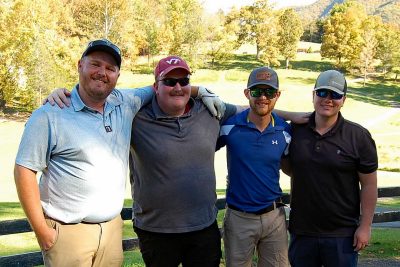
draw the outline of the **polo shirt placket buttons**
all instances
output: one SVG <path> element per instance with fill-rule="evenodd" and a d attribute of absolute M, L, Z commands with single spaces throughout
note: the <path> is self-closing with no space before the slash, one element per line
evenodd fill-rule
<path fill-rule="evenodd" d="M 320 150 L 320 146 L 321 148 L 320 142 L 316 142 L 315 147 L 315 151 L 319 152 Z"/>

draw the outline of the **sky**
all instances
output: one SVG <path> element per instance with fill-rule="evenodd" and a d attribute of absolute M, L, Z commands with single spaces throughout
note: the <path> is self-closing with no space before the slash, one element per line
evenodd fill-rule
<path fill-rule="evenodd" d="M 239 6 L 250 5 L 255 1 L 253 0 L 199 0 L 200 3 L 203 3 L 203 7 L 210 13 L 214 13 L 221 9 L 225 11 L 225 13 L 229 11 L 230 10 L 232 6 L 241 7 Z M 306 5 L 311 4 L 317 1 L 318 0 L 270 0 L 270 2 L 275 4 L 277 8 L 288 7 L 286 6 Z"/>

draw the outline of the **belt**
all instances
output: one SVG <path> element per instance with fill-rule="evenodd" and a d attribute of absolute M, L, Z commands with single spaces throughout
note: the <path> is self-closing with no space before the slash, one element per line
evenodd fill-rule
<path fill-rule="evenodd" d="M 255 211 L 245 211 L 236 207 L 236 206 L 230 204 L 226 205 L 229 206 L 227 207 L 233 210 L 238 211 L 245 213 L 257 215 L 261 215 L 267 213 L 281 207 L 286 205 L 283 203 L 281 198 L 278 198 L 270 205 L 262 209 Z"/>
<path fill-rule="evenodd" d="M 44 217 L 47 219 L 49 219 L 57 222 L 62 225 L 75 225 L 80 223 L 83 224 L 96 224 L 105 223 L 109 221 L 97 222 L 90 222 L 84 221 L 73 223 L 66 223 L 64 222 L 53 218 L 44 213 Z"/>

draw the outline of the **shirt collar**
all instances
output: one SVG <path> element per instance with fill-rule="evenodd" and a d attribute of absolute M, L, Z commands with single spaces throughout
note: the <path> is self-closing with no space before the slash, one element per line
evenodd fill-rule
<path fill-rule="evenodd" d="M 79 88 L 79 84 L 76 84 L 71 93 L 71 102 L 73 107 L 76 112 L 81 111 L 86 108 L 86 109 L 93 110 L 93 109 L 85 105 L 85 104 L 82 100 L 78 92 Z M 115 107 L 120 105 L 122 104 L 122 100 L 121 100 L 115 96 L 112 92 L 107 98 L 106 100 L 104 112 L 105 113 L 115 109 Z"/>
<path fill-rule="evenodd" d="M 236 124 L 238 125 L 250 127 L 254 128 L 254 124 L 250 121 L 249 122 L 248 115 L 249 117 L 250 108 L 247 109 L 239 114 L 236 118 Z M 275 123 L 275 116 L 276 116 L 272 111 L 271 116 L 271 120 L 266 129 L 271 128 L 275 128 L 276 124 Z"/>
<path fill-rule="evenodd" d="M 153 112 L 155 117 L 157 120 L 162 119 L 174 119 L 177 117 L 175 116 L 171 116 L 162 111 L 158 103 L 155 95 L 154 95 L 151 103 Z M 192 112 L 195 102 L 193 98 L 190 98 L 188 104 L 191 107 L 188 112 L 178 117 L 181 117 L 179 118 L 187 117 L 191 116 Z"/>
<path fill-rule="evenodd" d="M 344 121 L 344 119 L 340 111 L 339 111 L 337 120 L 334 126 L 326 133 L 323 135 L 332 135 L 336 133 L 338 129 L 340 129 Z M 315 110 L 310 116 L 308 124 L 308 128 L 309 126 L 314 132 L 316 127 L 315 118 Z"/>

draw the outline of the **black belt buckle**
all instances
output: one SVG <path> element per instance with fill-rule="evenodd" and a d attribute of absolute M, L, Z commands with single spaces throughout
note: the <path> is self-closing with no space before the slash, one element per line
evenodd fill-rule
<path fill-rule="evenodd" d="M 228 208 L 245 213 L 257 215 L 261 215 L 267 213 L 285 205 L 282 200 L 281 198 L 278 198 L 270 205 L 262 209 L 255 211 L 252 212 L 244 211 L 232 205 L 228 204 Z"/>

